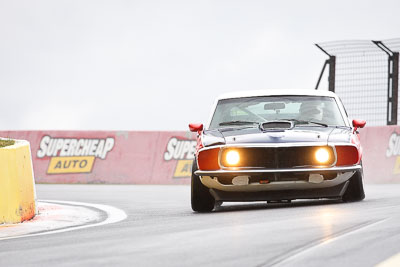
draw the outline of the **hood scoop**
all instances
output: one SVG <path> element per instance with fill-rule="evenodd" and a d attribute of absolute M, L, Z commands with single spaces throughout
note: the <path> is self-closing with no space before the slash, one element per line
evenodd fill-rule
<path fill-rule="evenodd" d="M 292 129 L 293 127 L 294 129 L 294 123 L 291 121 L 269 121 L 271 122 L 266 122 L 261 124 L 260 127 L 263 131 L 274 132 L 278 132 Z"/>

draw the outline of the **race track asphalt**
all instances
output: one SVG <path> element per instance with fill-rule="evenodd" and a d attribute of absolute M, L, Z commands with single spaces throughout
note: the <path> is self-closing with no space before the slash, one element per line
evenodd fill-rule
<path fill-rule="evenodd" d="M 113 224 L 62 233 L 0 241 L 0 266 L 342 266 L 373 266 L 400 252 L 400 185 L 366 185 L 366 197 L 365 201 L 354 203 L 343 203 L 336 201 L 297 201 L 290 204 L 241 203 L 232 204 L 226 202 L 214 212 L 203 214 L 193 213 L 190 207 L 190 187 L 186 186 L 99 185 L 37 185 L 38 199 L 73 201 L 111 205 L 125 211 L 128 216 L 127 220 Z"/>

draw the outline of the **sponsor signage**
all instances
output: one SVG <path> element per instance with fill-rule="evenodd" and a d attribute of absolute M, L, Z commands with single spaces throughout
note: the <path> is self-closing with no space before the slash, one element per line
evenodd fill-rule
<path fill-rule="evenodd" d="M 196 143 L 194 134 L 187 132 L 124 131 L 0 131 L 0 136 L 16 139 L 29 140 L 31 149 L 35 179 L 39 183 L 101 183 L 124 184 L 189 184 Z"/>
<path fill-rule="evenodd" d="M 37 154 L 37 158 L 41 159 L 46 157 L 51 158 L 47 170 L 47 174 L 79 173 L 91 173 L 96 158 L 105 160 L 107 155 L 113 148 L 115 144 L 115 139 L 111 137 L 102 139 L 94 138 L 88 139 L 90 138 L 55 138 L 48 135 L 42 136 Z"/>
<path fill-rule="evenodd" d="M 187 132 L 122 131 L 0 131 L 0 136 L 17 139 L 29 140 L 31 146 L 35 180 L 40 183 L 100 183 L 123 184 L 190 184 L 191 169 L 196 147 L 195 134 Z M 400 183 L 400 126 L 383 126 L 381 127 L 367 127 L 359 130 L 361 142 L 363 149 L 363 162 L 365 179 L 365 183 Z"/>
<path fill-rule="evenodd" d="M 395 163 L 393 169 L 393 174 L 400 174 L 400 136 L 397 132 L 393 132 L 390 136 L 388 141 L 388 145 L 386 151 L 386 157 L 390 159 L 391 158 L 395 158 Z"/>
<path fill-rule="evenodd" d="M 367 183 L 400 183 L 400 127 L 396 126 L 380 126 L 378 127 L 367 127 L 359 130 L 361 142 L 363 149 L 363 162 L 365 181 Z"/>
<path fill-rule="evenodd" d="M 184 178 L 191 177 L 191 171 L 195 153 L 196 151 L 196 141 L 194 140 L 180 139 L 176 137 L 172 137 L 168 142 L 166 149 L 164 153 L 164 160 L 168 162 L 169 161 L 176 161 L 175 169 L 173 175 L 174 178 Z"/>

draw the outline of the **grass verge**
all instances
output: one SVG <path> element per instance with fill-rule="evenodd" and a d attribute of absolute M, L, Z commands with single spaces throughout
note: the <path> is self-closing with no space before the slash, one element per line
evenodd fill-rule
<path fill-rule="evenodd" d="M 4 140 L 1 140 L 0 138 L 0 148 L 8 146 L 15 144 L 15 141 L 13 140 L 8 139 Z"/>

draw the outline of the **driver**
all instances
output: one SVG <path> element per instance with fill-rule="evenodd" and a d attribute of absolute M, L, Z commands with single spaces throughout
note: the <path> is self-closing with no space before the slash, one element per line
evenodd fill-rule
<path fill-rule="evenodd" d="M 301 120 L 310 121 L 314 120 L 321 121 L 322 119 L 322 112 L 320 104 L 316 102 L 308 101 L 302 103 L 299 110 L 299 119 Z"/>

